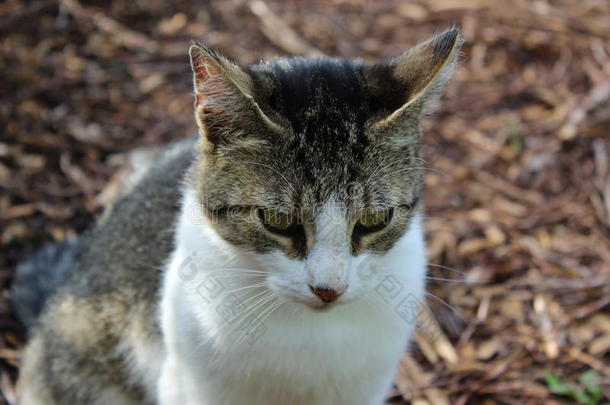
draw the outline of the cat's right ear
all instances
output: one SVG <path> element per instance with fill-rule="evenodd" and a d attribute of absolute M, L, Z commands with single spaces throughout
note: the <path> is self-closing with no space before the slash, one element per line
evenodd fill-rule
<path fill-rule="evenodd" d="M 231 143 L 238 139 L 249 137 L 256 134 L 262 134 L 276 131 L 280 128 L 264 114 L 254 98 L 254 87 L 252 79 L 246 72 L 233 62 L 216 52 L 197 45 L 192 45 L 189 50 L 191 65 L 193 72 L 195 99 L 194 103 L 196 119 L 201 134 L 210 144 L 215 146 Z"/>

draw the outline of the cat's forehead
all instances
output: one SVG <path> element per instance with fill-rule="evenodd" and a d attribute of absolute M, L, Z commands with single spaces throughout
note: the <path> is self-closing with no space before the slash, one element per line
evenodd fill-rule
<path fill-rule="evenodd" d="M 268 77 L 273 81 L 266 84 L 271 85 L 274 96 L 283 98 L 285 102 L 290 100 L 297 101 L 301 105 L 310 105 L 325 101 L 342 101 L 345 109 L 355 108 L 359 106 L 363 88 L 367 87 L 362 74 L 363 65 L 360 61 L 336 58 L 313 59 L 301 58 L 286 58 L 264 63 L 251 67 L 251 71 Z"/>
<path fill-rule="evenodd" d="M 350 136 L 355 136 L 369 116 L 369 99 L 360 63 L 342 59 L 314 59 L 294 58 L 292 59 L 283 59 L 253 67 L 259 88 L 257 92 L 265 95 L 264 104 L 282 117 L 295 133 L 304 137 L 306 141 L 314 141 L 317 136 L 328 137 L 327 142 L 334 141 L 345 143 L 350 141 Z"/>
<path fill-rule="evenodd" d="M 284 163 L 299 169 L 299 179 L 317 189 L 310 194 L 321 196 L 326 195 L 341 185 L 353 180 L 362 170 L 365 157 L 364 152 L 369 144 L 365 129 L 366 120 L 370 117 L 369 97 L 363 75 L 361 63 L 342 59 L 316 59 L 292 58 L 277 60 L 252 67 L 251 72 L 257 87 L 256 92 L 261 97 L 260 104 L 268 110 L 273 119 L 280 121 L 282 126 L 288 128 L 287 143 L 277 144 L 283 149 L 281 153 L 285 156 Z"/>

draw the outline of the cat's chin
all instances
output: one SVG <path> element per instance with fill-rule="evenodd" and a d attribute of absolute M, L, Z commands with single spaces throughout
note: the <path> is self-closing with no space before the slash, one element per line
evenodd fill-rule
<path fill-rule="evenodd" d="M 343 303 L 339 302 L 329 303 L 324 303 L 322 302 L 318 305 L 307 305 L 309 309 L 310 309 L 314 312 L 326 312 L 330 311 L 334 308 L 341 305 Z"/>

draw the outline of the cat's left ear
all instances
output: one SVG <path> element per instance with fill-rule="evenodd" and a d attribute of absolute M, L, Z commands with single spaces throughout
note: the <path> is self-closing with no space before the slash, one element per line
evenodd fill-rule
<path fill-rule="evenodd" d="M 456 66 L 462 41 L 457 26 L 415 46 L 404 53 L 388 62 L 372 66 L 365 75 L 371 92 L 381 99 L 393 99 L 386 112 L 373 126 L 379 129 L 384 129 L 407 118 L 411 122 L 420 118 L 422 113 L 429 104 L 439 97 L 445 85 L 452 75 Z"/>

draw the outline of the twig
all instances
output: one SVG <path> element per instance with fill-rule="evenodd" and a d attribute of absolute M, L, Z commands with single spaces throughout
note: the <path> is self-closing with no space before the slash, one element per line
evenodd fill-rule
<path fill-rule="evenodd" d="M 267 39 L 280 48 L 291 54 L 308 56 L 309 57 L 317 57 L 326 56 L 323 52 L 309 44 L 303 39 L 287 24 L 278 16 L 261 0 L 256 0 L 247 3 L 248 7 L 252 14 L 257 17 L 260 23 L 260 29 Z"/>
<path fill-rule="evenodd" d="M 61 5 L 71 14 L 77 19 L 90 21 L 101 31 L 109 35 L 113 42 L 130 49 L 139 50 L 144 50 L 148 52 L 153 53 L 158 51 L 158 44 L 144 35 L 130 29 L 99 11 L 95 11 L 84 7 L 76 0 L 61 0 Z"/>

